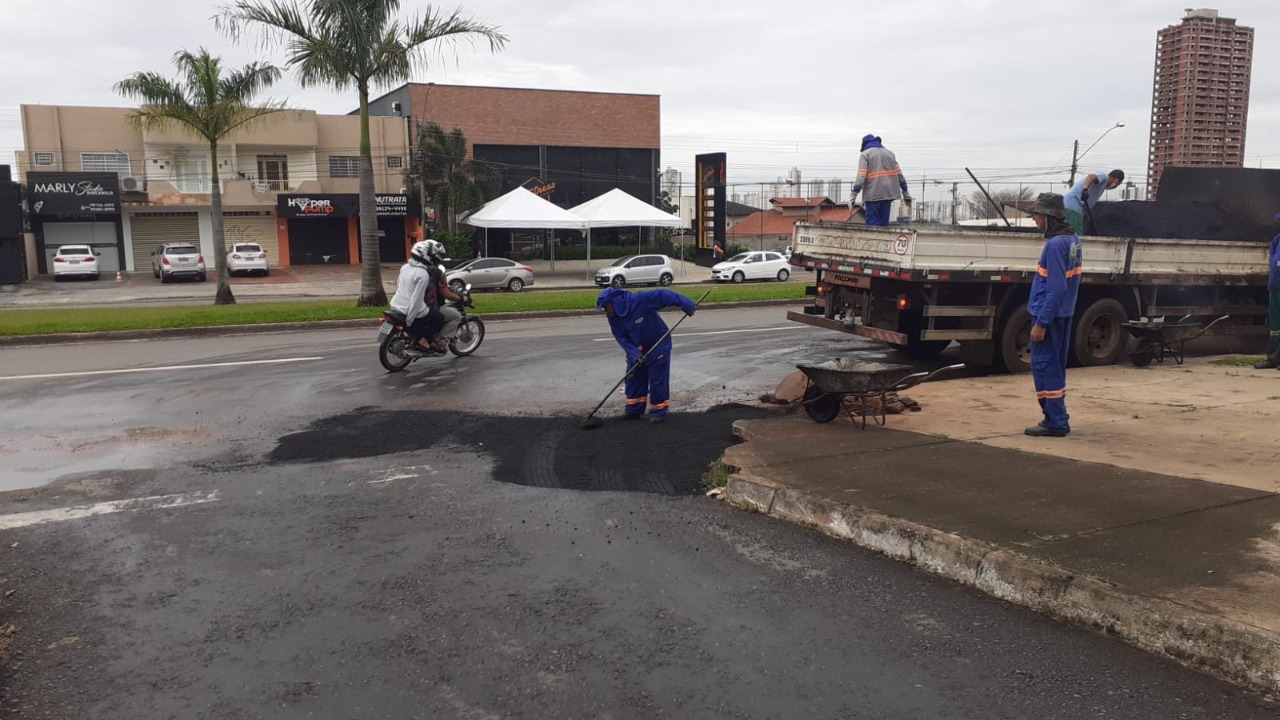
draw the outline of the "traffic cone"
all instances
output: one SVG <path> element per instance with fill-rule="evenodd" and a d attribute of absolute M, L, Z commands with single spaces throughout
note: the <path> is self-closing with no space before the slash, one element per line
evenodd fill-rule
<path fill-rule="evenodd" d="M 121 271 L 117 271 L 117 272 L 115 280 L 117 282 L 123 282 L 123 279 Z"/>

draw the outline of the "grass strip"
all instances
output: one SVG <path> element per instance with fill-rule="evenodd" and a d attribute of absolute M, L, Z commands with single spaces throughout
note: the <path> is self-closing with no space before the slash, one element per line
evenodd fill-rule
<path fill-rule="evenodd" d="M 1263 362 L 1266 358 L 1263 356 L 1238 356 L 1234 357 L 1228 357 L 1211 360 L 1209 364 L 1218 366 L 1239 367 L 1247 367 L 1252 368 L 1255 364 Z"/>
<path fill-rule="evenodd" d="M 33 309 L 0 309 L 0 336 L 24 336 L 60 333 L 98 332 L 343 320 L 368 318 L 372 324 L 381 314 L 381 309 L 356 307 L 354 299 L 276 302 L 241 302 L 230 306 L 200 305 Z M 521 293 L 487 292 L 475 294 L 475 314 L 593 309 L 598 290 L 570 290 L 566 291 L 530 291 Z M 798 282 L 716 287 L 705 303 L 715 303 L 799 299 L 804 296 L 804 286 Z M 705 291 L 705 287 L 694 286 L 675 290 L 695 300 Z"/>

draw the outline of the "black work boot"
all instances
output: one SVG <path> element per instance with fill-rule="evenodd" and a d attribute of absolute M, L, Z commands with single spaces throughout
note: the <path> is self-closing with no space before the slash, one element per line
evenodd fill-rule
<path fill-rule="evenodd" d="M 1035 426 L 1029 427 L 1024 430 L 1025 435 L 1036 437 L 1064 437 L 1070 433 L 1070 427 L 1060 428 L 1047 426 L 1043 422 Z"/>

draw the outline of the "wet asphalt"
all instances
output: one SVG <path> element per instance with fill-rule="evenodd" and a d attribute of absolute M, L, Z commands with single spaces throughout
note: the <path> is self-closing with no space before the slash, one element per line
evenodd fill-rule
<path fill-rule="evenodd" d="M 0 381 L 0 445 L 8 456 L 0 499 L 5 514 L 159 496 L 200 497 L 200 503 L 161 509 L 140 501 L 135 509 L 0 531 L 0 622 L 17 628 L 0 673 L 0 716 L 44 718 L 687 718 L 1270 718 L 1275 710 L 1226 686 L 1096 634 L 1061 625 L 812 532 L 733 509 L 701 496 L 698 476 L 732 440 L 731 422 L 760 412 L 732 404 L 766 391 L 794 364 L 870 347 L 818 331 L 781 329 L 755 311 L 702 312 L 676 342 L 675 412 L 664 425 L 614 422 L 589 432 L 576 425 L 621 373 L 619 353 L 597 326 L 582 320 L 496 324 L 475 358 L 418 363 L 401 375 L 382 374 L 365 331 L 73 347 L 82 360 L 29 348 L 1 350 L 6 375 L 62 373 L 91 357 L 96 365 L 169 367 L 276 359 L 287 363 Z"/>

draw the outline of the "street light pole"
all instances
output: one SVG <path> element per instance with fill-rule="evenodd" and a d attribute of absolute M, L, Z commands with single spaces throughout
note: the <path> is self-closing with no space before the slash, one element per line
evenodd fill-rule
<path fill-rule="evenodd" d="M 1068 186 L 1074 186 L 1079 161 L 1108 134 L 1115 129 L 1125 127 L 1125 123 L 1121 122 L 1117 122 L 1105 131 L 1082 153 L 1077 153 L 1079 149 L 1079 141 L 1075 140 L 1073 151 L 1073 158 Z"/>

